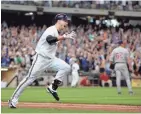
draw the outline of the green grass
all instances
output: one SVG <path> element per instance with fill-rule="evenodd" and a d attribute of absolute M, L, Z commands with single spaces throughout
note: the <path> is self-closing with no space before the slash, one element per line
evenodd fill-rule
<path fill-rule="evenodd" d="M 2 107 L 1 109 L 2 113 L 24 113 L 22 112 L 27 113 L 106 113 L 106 112 L 110 113 L 114 113 L 114 111 L 109 111 L 111 112 L 107 111 L 99 111 L 85 110 L 74 110 L 60 109 L 49 108 L 45 109 L 45 108 L 40 109 L 40 108 L 37 109 L 33 108 L 35 109 L 31 108 L 23 108 L 11 109 L 7 107 Z"/>
<path fill-rule="evenodd" d="M 133 88 L 135 95 L 131 96 L 128 93 L 128 89 L 126 88 L 122 88 L 122 95 L 117 95 L 117 93 L 116 88 L 110 88 L 92 87 L 84 87 L 82 88 L 59 88 L 58 91 L 61 101 L 61 102 L 66 103 L 79 103 L 96 104 L 115 104 L 132 105 L 141 105 L 141 88 Z M 22 102 L 56 102 L 52 96 L 46 92 L 45 88 L 43 87 L 28 87 L 23 93 L 20 98 L 19 101 Z M 14 89 L 12 88 L 6 88 L 1 90 L 1 100 L 3 101 L 7 101 L 11 96 L 14 91 Z"/>

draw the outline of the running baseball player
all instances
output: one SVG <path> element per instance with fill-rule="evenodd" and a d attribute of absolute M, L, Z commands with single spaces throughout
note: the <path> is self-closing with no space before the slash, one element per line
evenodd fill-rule
<path fill-rule="evenodd" d="M 121 41 L 117 42 L 119 43 L 119 46 L 113 50 L 110 57 L 111 65 L 112 67 L 112 64 L 115 64 L 114 68 L 116 75 L 116 81 L 118 94 L 121 94 L 121 78 L 122 76 L 125 78 L 128 88 L 130 96 L 131 95 L 133 94 L 132 87 L 131 88 L 131 83 L 129 73 L 129 69 L 131 72 L 131 65 L 130 61 L 129 54 L 128 50 L 125 48 L 126 42 Z"/>
<path fill-rule="evenodd" d="M 80 70 L 79 65 L 76 58 L 71 58 L 69 63 L 70 63 L 72 71 L 71 73 L 72 77 L 72 80 L 71 87 L 76 87 L 78 83 L 79 79 L 79 68 Z"/>
<path fill-rule="evenodd" d="M 59 97 L 57 93 L 57 89 L 58 87 L 62 82 L 63 77 L 68 75 L 70 73 L 71 69 L 70 65 L 68 64 L 64 61 L 60 59 L 55 56 L 57 47 L 57 42 L 63 40 L 70 38 L 72 39 L 76 37 L 76 35 L 74 31 L 73 31 L 70 33 L 62 35 L 62 36 L 57 33 L 60 31 L 65 31 L 68 24 L 69 20 L 66 14 L 57 14 L 55 17 L 55 25 L 51 26 L 45 30 L 45 31 L 40 38 L 37 45 L 35 50 L 36 52 L 32 65 L 27 75 L 20 83 L 17 87 L 13 94 L 11 98 L 8 102 L 10 108 L 16 108 L 16 106 L 18 102 L 18 100 L 21 95 L 21 94 L 25 88 L 33 82 L 37 77 L 38 76 L 47 69 L 52 69 L 56 71 L 58 71 L 51 85 L 50 85 L 46 88 L 49 93 L 53 95 L 54 98 L 58 101 L 59 101 Z"/>

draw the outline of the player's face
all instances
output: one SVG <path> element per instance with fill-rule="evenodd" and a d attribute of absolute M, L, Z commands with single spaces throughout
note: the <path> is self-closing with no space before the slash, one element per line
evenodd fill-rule
<path fill-rule="evenodd" d="M 62 20 L 61 19 L 59 23 L 60 25 L 60 30 L 66 31 L 66 30 L 68 26 L 68 22 L 66 22 Z"/>

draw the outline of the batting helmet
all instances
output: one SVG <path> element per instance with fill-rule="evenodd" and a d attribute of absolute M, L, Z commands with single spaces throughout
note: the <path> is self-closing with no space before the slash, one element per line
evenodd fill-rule
<path fill-rule="evenodd" d="M 124 41 L 120 40 L 118 42 L 119 45 L 123 44 L 123 42 Z"/>
<path fill-rule="evenodd" d="M 62 13 L 63 14 L 57 14 L 54 19 L 54 23 L 53 21 L 54 25 L 58 20 L 62 20 L 66 22 L 69 22 L 70 21 L 67 15 Z"/>

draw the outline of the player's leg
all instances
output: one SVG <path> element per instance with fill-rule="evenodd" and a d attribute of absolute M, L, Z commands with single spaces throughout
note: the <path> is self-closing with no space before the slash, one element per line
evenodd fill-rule
<path fill-rule="evenodd" d="M 26 77 L 19 83 L 19 84 L 15 90 L 10 100 L 9 101 L 9 105 L 13 105 L 12 106 L 16 107 L 17 104 L 20 96 L 24 90 L 28 85 L 32 84 L 32 82 L 37 78 L 35 77 L 28 77 L 30 78 Z M 9 107 L 10 107 L 11 106 L 9 106 Z"/>
<path fill-rule="evenodd" d="M 9 105 L 12 103 L 12 106 L 13 104 L 16 108 L 16 104 L 18 103 L 18 100 L 20 96 L 24 90 L 28 85 L 32 84 L 32 82 L 37 78 L 35 77 L 39 76 L 42 71 L 44 71 L 45 68 L 44 67 L 47 63 L 42 57 L 36 54 L 31 67 L 29 70 L 28 74 L 27 75 L 20 83 L 17 87 L 12 96 L 10 100 Z"/>
<path fill-rule="evenodd" d="M 118 94 L 121 94 L 121 72 L 118 70 L 116 70 L 116 82 Z"/>
<path fill-rule="evenodd" d="M 74 87 L 75 83 L 75 77 L 73 72 L 71 76 L 72 76 L 71 88 L 72 87 Z"/>
<path fill-rule="evenodd" d="M 112 87 L 112 81 L 110 79 L 107 81 L 109 85 L 109 87 Z"/>
<path fill-rule="evenodd" d="M 79 73 L 77 71 L 75 77 L 76 75 L 76 86 L 78 84 L 79 80 Z"/>
<path fill-rule="evenodd" d="M 71 68 L 69 64 L 68 64 L 64 61 L 58 58 L 55 58 L 52 63 L 50 67 L 51 68 L 56 71 L 58 71 L 54 79 L 54 80 L 51 85 L 47 88 L 48 90 L 54 97 L 58 102 L 59 98 L 56 90 L 57 90 L 58 87 L 62 82 L 64 76 L 68 76 L 70 74 L 71 70 Z"/>
<path fill-rule="evenodd" d="M 71 73 L 71 68 L 69 64 L 68 64 L 64 61 L 58 58 L 55 58 L 52 64 L 52 68 L 57 71 L 58 71 L 55 77 L 55 79 L 62 81 L 64 76 L 69 76 L 67 75 Z"/>
<path fill-rule="evenodd" d="M 133 92 L 132 93 L 132 88 L 130 79 L 130 75 L 128 69 L 127 70 L 125 66 L 124 72 L 123 70 L 122 74 L 125 78 L 128 89 L 129 93 L 132 94 Z"/>
<path fill-rule="evenodd" d="M 102 87 L 105 87 L 105 81 L 103 80 L 101 81 Z"/>
<path fill-rule="evenodd" d="M 71 86 L 74 87 L 76 86 L 79 80 L 79 76 L 78 72 L 72 72 L 72 76 L 73 78 Z"/>

